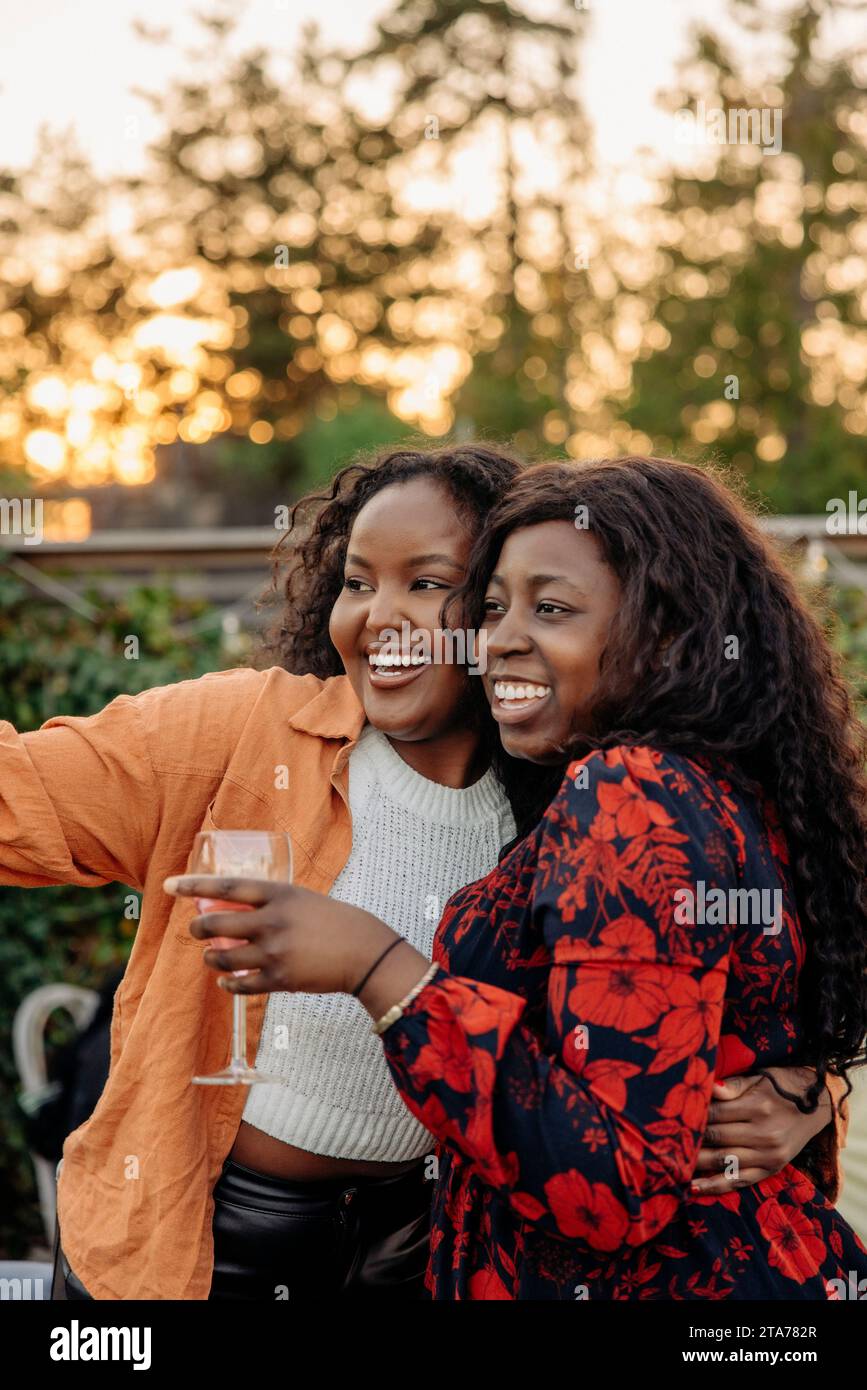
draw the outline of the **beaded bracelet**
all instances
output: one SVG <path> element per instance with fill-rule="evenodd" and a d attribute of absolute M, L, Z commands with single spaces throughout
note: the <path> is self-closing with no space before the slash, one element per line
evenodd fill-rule
<path fill-rule="evenodd" d="M 398 1004 L 393 1005 L 371 1028 L 371 1032 L 379 1035 L 400 1018 L 406 1008 L 432 979 L 439 969 L 438 963 L 434 962 L 419 981 Z"/>

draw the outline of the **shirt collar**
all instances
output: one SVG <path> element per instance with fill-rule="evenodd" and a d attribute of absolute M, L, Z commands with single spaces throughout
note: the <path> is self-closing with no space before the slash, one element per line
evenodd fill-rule
<path fill-rule="evenodd" d="M 288 722 L 293 729 L 323 738 L 357 740 L 365 723 L 364 711 L 347 677 L 343 675 L 324 680 L 318 693 L 290 717 Z"/>

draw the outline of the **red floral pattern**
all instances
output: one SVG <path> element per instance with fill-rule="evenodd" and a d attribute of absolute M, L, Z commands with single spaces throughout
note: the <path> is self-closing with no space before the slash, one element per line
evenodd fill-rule
<path fill-rule="evenodd" d="M 437 1137 L 440 1166 L 427 1285 L 436 1299 L 825 1299 L 867 1276 L 867 1253 L 855 1233 L 800 1170 L 791 1165 L 768 1180 L 717 1198 L 693 1196 L 689 1191 L 714 1079 L 748 1068 L 800 1063 L 797 979 L 805 955 L 785 845 L 774 809 L 735 791 L 720 768 L 648 748 L 617 748 L 573 764 L 538 830 L 506 854 L 491 875 L 453 896 L 438 930 L 434 955 L 443 969 L 382 1036 L 389 1066 L 408 1107 Z M 765 920 L 719 922 L 710 910 L 685 924 L 676 892 L 688 888 L 700 902 L 700 883 L 706 890 L 780 890 L 782 930 L 764 931 Z"/>

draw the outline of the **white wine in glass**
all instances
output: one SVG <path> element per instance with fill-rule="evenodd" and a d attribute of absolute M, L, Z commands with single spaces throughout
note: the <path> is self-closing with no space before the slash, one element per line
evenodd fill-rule
<path fill-rule="evenodd" d="M 214 830 L 198 833 L 195 838 L 186 873 L 198 877 L 263 879 L 288 883 L 292 882 L 292 858 L 291 841 L 286 834 L 255 831 Z M 282 1084 L 282 1078 L 265 1073 L 249 1065 L 247 1057 L 246 1026 L 247 995 L 235 994 L 232 999 L 233 1011 L 232 1054 L 229 1065 L 214 1073 L 193 1076 L 192 1083 L 206 1085 L 249 1085 L 257 1083 Z M 232 901 L 201 897 L 195 899 L 199 914 L 222 911 L 253 911 L 252 906 Z M 247 943 L 241 938 L 216 937 L 206 940 L 205 948 L 230 948 Z M 231 972 L 240 976 L 248 971 Z"/>

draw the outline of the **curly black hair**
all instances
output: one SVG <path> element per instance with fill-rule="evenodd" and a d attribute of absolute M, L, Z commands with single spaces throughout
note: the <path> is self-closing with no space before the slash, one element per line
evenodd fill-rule
<path fill-rule="evenodd" d="M 775 804 L 789 848 L 797 899 L 809 950 L 799 985 L 805 1060 L 818 1074 L 803 1100 L 785 1092 L 801 1109 L 816 1110 L 828 1071 L 845 1076 L 847 1067 L 863 1064 L 867 1017 L 867 735 L 857 716 L 837 657 L 783 562 L 720 471 L 660 458 L 626 457 L 614 460 L 539 464 L 525 471 L 491 515 L 472 557 L 465 584 L 451 597 L 470 626 L 483 627 L 485 590 L 505 540 L 512 531 L 551 520 L 579 521 L 597 538 L 622 587 L 622 602 L 612 622 L 592 702 L 594 733 L 563 749 L 564 758 L 581 756 L 591 748 L 644 743 L 676 752 L 722 758 L 746 791 L 760 787 Z M 738 638 L 739 660 L 726 659 L 730 637 Z"/>
<path fill-rule="evenodd" d="M 327 631 L 332 609 L 343 587 L 345 558 L 353 522 L 363 506 L 383 488 L 421 477 L 433 479 L 447 490 L 458 514 L 472 531 L 480 531 L 485 519 L 524 465 L 521 459 L 501 447 L 476 442 L 442 446 L 389 448 L 363 455 L 338 472 L 326 489 L 303 496 L 291 509 L 290 524 L 271 554 L 271 582 L 259 603 L 273 605 L 275 595 L 282 595 L 284 605 L 276 623 L 265 632 L 259 656 L 295 674 L 313 674 L 323 679 L 343 672 L 343 665 Z"/>

